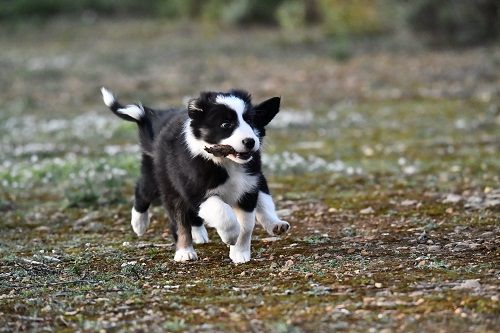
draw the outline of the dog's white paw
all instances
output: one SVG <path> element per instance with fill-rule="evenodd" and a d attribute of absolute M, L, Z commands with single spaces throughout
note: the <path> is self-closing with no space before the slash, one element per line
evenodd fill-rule
<path fill-rule="evenodd" d="M 177 249 L 175 253 L 174 260 L 174 261 L 178 262 L 182 262 L 196 260 L 198 259 L 197 255 L 195 251 L 192 247 L 187 248 Z"/>
<path fill-rule="evenodd" d="M 234 246 L 230 246 L 230 251 L 229 255 L 231 260 L 235 263 L 237 264 L 241 263 L 245 263 L 249 261 L 250 261 L 251 254 L 250 256 L 250 250 L 242 249 L 240 247 Z"/>
<path fill-rule="evenodd" d="M 148 227 L 150 222 L 149 218 L 148 211 L 141 213 L 137 212 L 133 206 L 132 210 L 131 219 L 131 225 L 133 229 L 137 236 L 143 236 L 146 231 Z"/>
<path fill-rule="evenodd" d="M 240 233 L 240 227 L 238 223 L 235 222 L 224 225 L 224 227 L 219 227 L 216 229 L 223 242 L 229 245 L 233 245 L 236 244 L 238 238 Z"/>
<path fill-rule="evenodd" d="M 208 243 L 209 241 L 208 234 L 206 229 L 204 225 L 200 225 L 202 226 L 192 226 L 191 229 L 191 233 L 193 241 L 196 244 L 201 244 Z"/>
<path fill-rule="evenodd" d="M 290 225 L 287 221 L 280 221 L 269 224 L 266 228 L 266 230 L 270 236 L 275 236 L 284 234 L 290 230 Z"/>

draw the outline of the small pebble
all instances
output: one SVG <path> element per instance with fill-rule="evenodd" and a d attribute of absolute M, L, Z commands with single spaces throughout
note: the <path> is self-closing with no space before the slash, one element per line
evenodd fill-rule
<path fill-rule="evenodd" d="M 428 251 L 431 252 L 436 252 L 440 251 L 441 247 L 438 245 L 432 245 L 428 247 Z"/>
<path fill-rule="evenodd" d="M 462 201 L 462 196 L 455 194 L 448 194 L 444 200 L 441 202 L 446 203 L 457 203 L 461 201 Z"/>
<path fill-rule="evenodd" d="M 495 234 L 493 233 L 494 232 L 488 231 L 483 233 L 479 236 L 482 238 L 490 238 Z"/>
<path fill-rule="evenodd" d="M 415 303 L 416 306 L 417 304 L 417 306 L 422 304 L 426 301 L 422 298 L 418 299 Z"/>
<path fill-rule="evenodd" d="M 407 200 L 409 199 L 405 200 L 401 202 L 401 206 L 411 206 L 417 204 L 417 201 L 415 200 Z"/>
<path fill-rule="evenodd" d="M 454 245 L 454 250 L 459 251 L 465 250 L 469 248 L 469 244 L 464 242 L 459 242 Z"/>
<path fill-rule="evenodd" d="M 373 214 L 375 212 L 373 208 L 372 207 L 368 207 L 366 208 L 365 208 L 359 211 L 361 212 L 358 213 L 365 215 L 369 214 Z"/>
<path fill-rule="evenodd" d="M 469 246 L 470 249 L 474 250 L 480 247 L 482 245 L 478 243 L 470 243 Z"/>
<path fill-rule="evenodd" d="M 453 289 L 457 290 L 464 289 L 480 289 L 481 287 L 481 285 L 478 280 L 466 280 L 459 285 L 454 287 Z"/>
<path fill-rule="evenodd" d="M 418 236 L 417 241 L 417 242 L 423 244 L 428 243 L 426 242 L 430 239 L 429 238 L 426 231 L 425 230 Z"/>

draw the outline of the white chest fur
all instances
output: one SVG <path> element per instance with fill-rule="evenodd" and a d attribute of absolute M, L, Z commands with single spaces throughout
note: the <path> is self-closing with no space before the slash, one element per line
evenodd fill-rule
<path fill-rule="evenodd" d="M 245 172 L 245 168 L 241 165 L 231 162 L 223 164 L 223 165 L 228 173 L 228 178 L 225 183 L 215 188 L 208 191 L 206 197 L 216 195 L 220 197 L 223 201 L 234 207 L 242 196 L 253 189 L 257 186 L 258 177 L 254 175 L 250 175 Z"/>

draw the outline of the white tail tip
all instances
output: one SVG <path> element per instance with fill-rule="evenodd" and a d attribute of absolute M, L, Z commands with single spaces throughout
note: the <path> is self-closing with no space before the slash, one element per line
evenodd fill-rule
<path fill-rule="evenodd" d="M 102 86 L 101 91 L 103 98 L 103 100 L 106 106 L 111 107 L 115 101 L 115 98 L 113 94 L 108 90 L 104 87 L 103 88 Z"/>
<path fill-rule="evenodd" d="M 145 113 L 143 106 L 139 104 L 140 105 L 136 105 L 130 104 L 132 105 L 128 105 L 124 108 L 121 108 L 116 111 L 120 113 L 127 115 L 137 120 L 141 120 Z"/>

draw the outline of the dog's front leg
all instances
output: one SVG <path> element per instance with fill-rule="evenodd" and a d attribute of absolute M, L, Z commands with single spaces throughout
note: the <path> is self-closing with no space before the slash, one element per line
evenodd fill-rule
<path fill-rule="evenodd" d="M 240 226 L 240 233 L 237 241 L 235 245 L 230 246 L 230 252 L 229 256 L 234 263 L 244 263 L 249 261 L 251 256 L 251 240 L 252 234 L 255 224 L 255 210 L 248 212 L 240 208 L 235 207 L 234 209 L 238 222 Z"/>
<path fill-rule="evenodd" d="M 256 216 L 257 220 L 264 228 L 270 235 L 279 235 L 285 233 L 290 229 L 290 225 L 288 222 L 280 220 L 276 213 L 275 205 L 272 198 L 270 194 L 264 193 L 263 191 L 259 191 L 259 193 L 256 210 Z"/>
<path fill-rule="evenodd" d="M 175 213 L 176 229 L 177 238 L 176 243 L 176 250 L 174 260 L 178 262 L 182 262 L 194 260 L 198 259 L 197 255 L 193 247 L 191 232 L 191 227 L 187 218 L 186 212 L 178 208 Z"/>
<path fill-rule="evenodd" d="M 224 202 L 223 202 L 221 198 L 217 196 L 211 196 L 204 201 L 200 206 L 198 215 L 205 221 L 207 225 L 216 229 L 223 242 L 230 245 L 236 244 L 240 231 L 240 227 L 235 214 L 230 206 Z"/>

